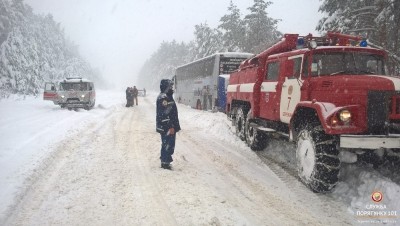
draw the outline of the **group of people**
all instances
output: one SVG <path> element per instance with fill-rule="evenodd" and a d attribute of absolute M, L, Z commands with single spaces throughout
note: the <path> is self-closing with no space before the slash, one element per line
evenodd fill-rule
<path fill-rule="evenodd" d="M 133 107 L 135 101 L 137 106 L 138 104 L 138 96 L 139 92 L 135 85 L 134 87 L 127 87 L 126 92 L 126 98 L 127 102 L 126 107 Z"/>

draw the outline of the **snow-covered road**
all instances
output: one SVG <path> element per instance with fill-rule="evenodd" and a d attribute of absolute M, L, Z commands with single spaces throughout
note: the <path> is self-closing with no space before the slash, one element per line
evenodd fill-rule
<path fill-rule="evenodd" d="M 97 107 L 91 111 L 68 111 L 46 104 L 41 105 L 34 101 L 37 108 L 44 107 L 45 111 L 33 111 L 31 118 L 25 120 L 17 120 L 21 115 L 8 115 L 6 109 L 1 114 L 17 122 L 27 123 L 27 133 L 32 131 L 28 122 L 33 123 L 32 128 L 44 124 L 43 129 L 32 135 L 30 140 L 25 141 L 25 149 L 10 148 L 5 140 L 2 148 L 15 150 L 29 150 L 17 162 L 18 154 L 8 155 L 4 151 L 0 152 L 2 167 L 9 167 L 0 176 L 2 187 L 0 193 L 3 202 L 0 214 L 0 224 L 9 225 L 353 225 L 357 222 L 349 210 L 353 205 L 342 200 L 343 196 L 316 194 L 308 190 L 290 170 L 268 157 L 262 157 L 269 152 L 254 153 L 233 135 L 228 121 L 222 113 L 199 112 L 179 104 L 179 112 L 182 129 L 178 134 L 172 171 L 161 169 L 159 161 L 160 137 L 155 131 L 155 95 L 139 99 L 139 106 L 125 109 L 123 94 L 107 92 L 100 94 Z M 0 125 L 0 134 L 5 134 L 11 120 L 3 120 Z M 33 161 L 26 171 L 21 169 L 29 161 Z M 45 124 L 48 120 L 59 125 Z M 390 186 L 396 190 L 399 186 L 395 184 Z M 39 150 L 44 150 L 45 154 L 40 154 Z M 53 138 L 52 142 L 44 138 Z"/>

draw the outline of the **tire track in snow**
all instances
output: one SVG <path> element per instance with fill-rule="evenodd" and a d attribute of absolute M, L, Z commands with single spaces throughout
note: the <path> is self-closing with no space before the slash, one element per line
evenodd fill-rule
<path fill-rule="evenodd" d="M 218 176 L 223 178 L 226 187 L 234 187 L 235 189 L 226 190 L 222 191 L 228 202 L 237 203 L 242 203 L 246 208 L 237 207 L 240 214 L 247 216 L 249 221 L 253 224 L 259 225 L 267 223 L 272 224 L 308 225 L 323 225 L 321 221 L 314 217 L 309 213 L 303 211 L 301 217 L 299 216 L 298 203 L 294 205 L 279 197 L 278 193 L 280 188 L 276 186 L 267 186 L 260 181 L 253 181 L 252 175 L 248 175 L 240 169 L 240 161 L 246 161 L 246 159 L 227 159 L 217 154 L 217 148 L 222 152 L 232 152 L 228 149 L 233 148 L 229 145 L 223 145 L 213 140 L 208 137 L 207 143 L 201 142 L 202 136 L 196 133 L 195 138 L 190 134 L 185 134 L 185 138 L 189 141 L 186 143 L 194 143 L 197 150 L 202 150 L 196 154 L 205 162 L 210 162 L 204 165 L 210 165 L 216 167 L 211 172 L 219 172 Z M 260 167 L 258 170 L 262 170 Z"/>
<path fill-rule="evenodd" d="M 89 136 L 84 136 L 74 135 L 59 143 L 49 157 L 44 160 L 41 164 L 25 182 L 24 187 L 21 191 L 21 193 L 16 196 L 16 200 L 14 205 L 10 207 L 6 213 L 7 215 L 4 221 L 6 225 L 14 225 L 37 224 L 35 214 L 41 211 L 40 209 L 49 194 L 57 183 L 61 169 L 65 167 L 66 163 L 69 161 L 75 150 L 79 149 L 81 144 L 79 140 L 84 139 L 88 140 L 94 138 Z M 95 136 L 96 130 L 101 128 L 104 124 L 98 124 L 92 123 L 88 127 L 81 129 L 89 131 Z M 84 143 L 88 141 L 83 140 Z"/>
<path fill-rule="evenodd" d="M 115 113 L 109 120 L 103 121 L 102 126 L 92 124 L 93 128 L 89 126 L 83 133 L 69 137 L 58 145 L 55 151 L 56 155 L 46 161 L 36 176 L 30 178 L 35 179 L 21 196 L 21 200 L 10 212 L 5 224 L 18 225 L 36 225 L 49 224 L 82 225 L 105 224 L 140 225 L 144 222 L 159 225 L 163 224 L 172 225 L 176 224 L 162 198 L 156 188 L 157 184 L 147 179 L 150 175 L 146 170 L 146 165 L 135 153 L 135 149 L 142 149 L 135 146 L 135 136 L 132 123 L 140 125 L 140 121 L 134 118 L 135 113 L 121 107 L 116 109 Z"/>
<path fill-rule="evenodd" d="M 150 171 L 151 169 L 148 165 L 145 153 L 144 152 L 148 151 L 147 147 L 149 139 L 154 139 L 155 134 L 149 136 L 150 133 L 146 132 L 147 129 L 143 127 L 143 118 L 139 118 L 145 113 L 140 111 L 136 105 L 133 109 L 129 108 L 126 110 L 131 111 L 128 117 L 124 117 L 120 123 L 121 125 L 116 127 L 117 130 L 123 130 L 118 132 L 118 143 L 124 142 L 124 146 L 123 153 L 125 160 L 124 164 L 129 165 L 131 170 L 125 174 L 131 176 L 126 180 L 130 181 L 129 190 L 124 194 L 120 194 L 127 199 L 133 199 L 133 202 L 125 202 L 125 208 L 128 212 L 125 214 L 136 219 L 136 225 L 145 222 L 150 225 L 177 225 L 172 213 L 171 213 L 167 204 L 162 195 L 162 191 L 154 179 L 154 175 Z"/>
<path fill-rule="evenodd" d="M 42 159 L 34 164 L 35 168 L 27 173 L 23 173 L 26 177 L 22 185 L 17 192 L 13 197 L 14 201 L 11 205 L 6 207 L 7 209 L 0 218 L 0 226 L 4 222 L 8 220 L 9 216 L 13 215 L 18 207 L 23 205 L 23 204 L 27 199 L 25 196 L 29 193 L 34 191 L 38 186 L 44 175 L 46 175 L 46 172 L 54 170 L 57 166 L 53 163 L 63 159 L 70 154 L 70 150 L 63 148 L 72 142 L 68 138 L 58 143 L 51 144 L 45 148 L 54 149 L 51 151 Z M 102 123 L 88 123 L 86 127 L 76 130 L 69 134 L 72 140 L 76 140 L 75 136 L 81 133 L 86 130 L 93 131 L 101 129 L 105 125 Z M 59 126 L 63 123 L 65 123 L 65 120 L 60 120 L 57 124 L 52 126 Z M 21 149 L 26 143 L 24 141 L 20 146 Z M 19 170 L 25 172 L 23 168 Z M 106 115 L 105 119 L 109 117 Z"/>
<path fill-rule="evenodd" d="M 280 178 L 282 182 L 286 184 L 289 189 L 296 195 L 292 198 L 296 198 L 299 202 L 303 201 L 302 205 L 308 209 L 313 210 L 316 212 L 325 214 L 325 222 L 329 225 L 352 225 L 353 220 L 351 220 L 347 213 L 343 209 L 343 205 L 325 194 L 318 194 L 313 192 L 309 189 L 302 183 L 298 177 L 296 172 L 290 167 L 284 164 L 277 161 L 266 153 L 265 151 L 261 151 L 256 153 L 264 163 Z M 338 218 L 338 213 L 342 217 Z M 302 197 L 300 199 L 296 197 Z M 325 211 L 321 211 L 322 208 Z"/>

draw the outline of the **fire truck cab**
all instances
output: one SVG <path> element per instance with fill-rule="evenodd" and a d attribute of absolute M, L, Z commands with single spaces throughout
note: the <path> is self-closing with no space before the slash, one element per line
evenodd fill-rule
<path fill-rule="evenodd" d="M 360 37 L 328 32 L 325 37 L 301 36 L 297 34 L 286 34 L 281 41 L 257 55 L 243 62 L 237 71 L 231 74 L 227 91 L 227 107 L 226 111 L 236 128 L 236 134 L 254 150 L 264 149 L 271 134 L 278 135 L 296 143 L 296 156 L 299 176 L 304 183 L 316 192 L 328 192 L 337 184 L 340 165 L 339 151 L 349 151 L 353 153 L 369 152 L 379 149 L 396 156 L 400 156 L 400 78 L 388 75 L 385 66 L 387 55 L 384 50 L 369 47 L 367 42 Z"/>

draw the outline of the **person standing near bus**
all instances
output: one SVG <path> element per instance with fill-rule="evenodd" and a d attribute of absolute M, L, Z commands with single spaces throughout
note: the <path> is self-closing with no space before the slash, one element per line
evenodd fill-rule
<path fill-rule="evenodd" d="M 134 86 L 132 92 L 132 96 L 133 94 L 134 101 L 136 101 L 136 105 L 138 105 L 138 88 L 137 90 L 136 86 Z"/>
<path fill-rule="evenodd" d="M 162 79 L 160 83 L 160 93 L 157 98 L 156 107 L 156 131 L 161 134 L 161 155 L 160 153 L 161 167 L 164 169 L 172 169 L 170 164 L 173 160 L 172 156 L 174 152 L 175 146 L 176 136 L 176 132 L 181 130 L 178 117 L 178 112 L 176 104 L 173 98 L 173 93 L 174 93 L 172 80 L 166 79 Z"/>
<path fill-rule="evenodd" d="M 202 92 L 203 102 L 202 107 L 203 105 L 203 110 L 207 110 L 207 106 L 208 92 L 206 86 L 204 86 Z"/>
<path fill-rule="evenodd" d="M 207 88 L 207 93 L 208 97 L 207 95 L 209 107 L 208 109 L 213 110 L 212 94 L 212 92 L 209 87 L 208 85 Z"/>

